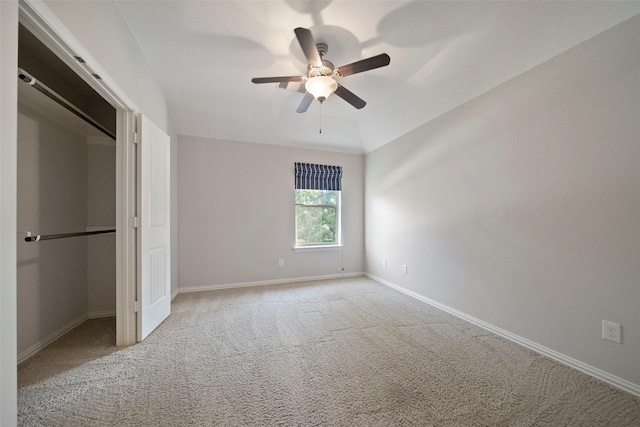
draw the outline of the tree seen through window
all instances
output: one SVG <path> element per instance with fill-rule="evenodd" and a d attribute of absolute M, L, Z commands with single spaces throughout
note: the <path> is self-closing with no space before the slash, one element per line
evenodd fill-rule
<path fill-rule="evenodd" d="M 316 245 L 339 244 L 338 213 L 340 197 L 340 192 L 333 190 L 317 190 L 297 189 L 295 194 L 296 216 L 296 245 Z"/>

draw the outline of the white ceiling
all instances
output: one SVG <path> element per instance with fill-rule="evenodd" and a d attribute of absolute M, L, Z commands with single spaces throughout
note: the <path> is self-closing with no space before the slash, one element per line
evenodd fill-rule
<path fill-rule="evenodd" d="M 118 1 L 118 6 L 165 90 L 173 123 L 178 134 L 359 153 L 369 152 L 640 12 L 640 2 L 506 2 L 344 1 L 340 0 L 308 1 L 276 0 L 268 1 Z M 276 84 L 251 84 L 251 77 L 305 75 L 306 62 L 292 30 L 297 27 L 309 28 L 317 42 L 327 42 L 329 50 L 325 58 L 339 66 L 382 53 L 388 53 L 392 59 L 389 66 L 342 78 L 339 82 L 368 103 L 359 111 L 334 94 L 321 106 L 316 100 L 305 114 L 295 112 L 304 94 L 277 88 Z M 321 118 L 323 133 L 318 133 Z"/>

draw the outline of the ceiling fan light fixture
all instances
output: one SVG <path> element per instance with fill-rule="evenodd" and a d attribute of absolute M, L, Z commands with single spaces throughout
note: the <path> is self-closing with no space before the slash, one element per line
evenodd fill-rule
<path fill-rule="evenodd" d="M 305 113 L 312 102 L 315 98 L 322 104 L 332 92 L 357 109 L 364 108 L 366 102 L 340 84 L 336 82 L 335 78 L 340 78 L 390 65 L 390 57 L 386 53 L 353 62 L 336 68 L 330 61 L 324 59 L 328 46 L 324 43 L 316 43 L 310 30 L 298 26 L 294 31 L 297 39 L 308 63 L 307 72 L 305 76 L 258 77 L 251 80 L 254 84 L 278 83 L 279 87 L 289 89 L 289 83 L 304 84 L 305 96 L 295 112 L 300 113 Z"/>
<path fill-rule="evenodd" d="M 306 82 L 305 87 L 306 91 L 312 94 L 316 99 L 322 103 L 328 98 L 328 96 L 336 90 L 338 86 L 336 81 L 332 78 L 328 76 L 318 76 L 309 78 Z"/>

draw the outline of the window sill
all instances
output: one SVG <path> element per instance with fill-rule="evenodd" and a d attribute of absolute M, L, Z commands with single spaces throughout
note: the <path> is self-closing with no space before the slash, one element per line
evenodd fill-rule
<path fill-rule="evenodd" d="M 293 248 L 295 252 L 303 252 L 324 251 L 330 251 L 341 250 L 343 249 L 343 245 L 319 245 L 315 246 L 294 246 Z"/>

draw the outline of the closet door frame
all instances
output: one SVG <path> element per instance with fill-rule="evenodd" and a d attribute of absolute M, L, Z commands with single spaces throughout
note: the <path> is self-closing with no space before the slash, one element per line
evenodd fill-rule
<path fill-rule="evenodd" d="M 136 216 L 136 168 L 135 113 L 140 110 L 128 96 L 52 12 L 46 5 L 36 0 L 21 0 L 19 4 L 19 22 L 33 33 L 52 51 L 109 103 L 116 109 L 116 293 L 116 344 L 121 347 L 137 343 L 136 328 Z M 75 57 L 81 57 L 84 62 L 79 62 Z M 97 80 L 94 75 L 101 76 Z"/>
<path fill-rule="evenodd" d="M 3 426 L 12 427 L 17 426 L 17 342 L 16 313 L 17 309 L 16 298 L 16 243 L 17 151 L 17 79 L 15 73 L 17 67 L 18 27 L 18 5 L 12 2 L 0 2 L 0 50 L 3 56 L 0 62 L 0 325 L 0 419 Z"/>

